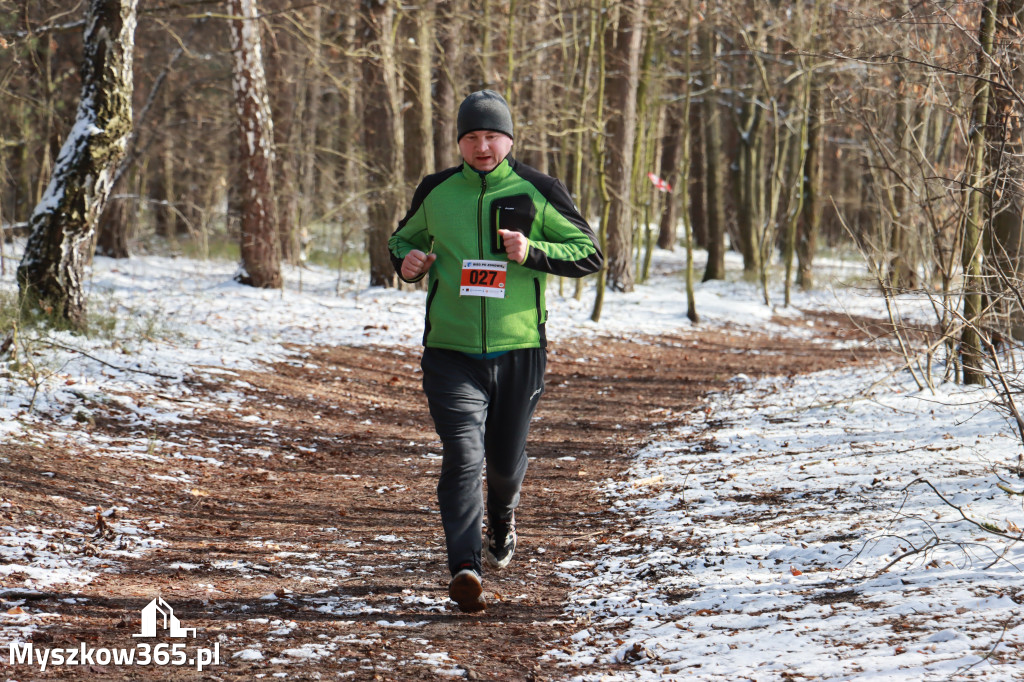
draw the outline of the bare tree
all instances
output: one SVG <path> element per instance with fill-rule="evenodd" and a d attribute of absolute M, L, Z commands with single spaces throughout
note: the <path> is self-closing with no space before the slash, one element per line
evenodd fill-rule
<path fill-rule="evenodd" d="M 363 43 L 368 53 L 362 64 L 364 95 L 363 119 L 367 160 L 368 206 L 367 249 L 370 260 L 370 286 L 397 286 L 397 277 L 391 264 L 387 243 L 398 222 L 400 207 L 403 203 L 400 187 L 404 181 L 403 157 L 404 137 L 401 123 L 398 76 L 394 40 L 395 11 L 391 0 L 362 0 L 361 33 Z"/>
<path fill-rule="evenodd" d="M 86 305 L 83 283 L 84 266 L 91 253 L 96 226 L 111 191 L 118 162 L 122 158 L 132 124 L 133 60 L 137 0 L 91 0 L 86 14 L 81 94 L 74 125 L 63 145 L 45 193 L 29 220 L 31 232 L 17 275 L 22 307 L 40 309 L 63 326 L 79 329 L 86 327 Z"/>
<path fill-rule="evenodd" d="M 610 45 L 607 51 L 609 63 L 608 84 L 606 88 L 610 113 L 607 129 L 609 187 L 612 201 L 610 207 L 607 229 L 607 282 L 611 289 L 625 292 L 632 291 L 634 284 L 632 257 L 633 215 L 632 209 L 633 153 L 637 138 L 637 95 L 640 73 L 640 60 L 645 20 L 646 0 L 630 0 L 619 3 L 618 26 L 606 32 L 605 39 Z"/>
<path fill-rule="evenodd" d="M 702 63 L 702 77 L 705 81 L 705 92 L 702 102 L 702 129 L 704 170 L 706 231 L 708 256 L 702 281 L 725 279 L 725 239 L 726 231 L 725 220 L 723 162 L 724 164 L 721 117 L 717 101 L 716 39 L 714 27 L 710 23 L 698 29 Z"/>
<path fill-rule="evenodd" d="M 998 330 L 1008 338 L 1024 341 L 1024 310 L 1018 305 L 1012 292 L 1024 278 L 1024 136 L 1024 103 L 1020 100 L 1024 89 L 1024 60 L 1020 51 L 1024 38 L 1024 0 L 1005 0 L 999 4 L 996 20 L 992 60 L 999 73 L 1000 87 L 993 88 L 991 109 L 993 153 L 989 165 L 993 167 L 991 222 L 983 237 L 984 261 L 991 285 L 997 292 L 990 296 L 991 315 L 998 318 L 986 326 Z"/>
<path fill-rule="evenodd" d="M 963 364 L 963 383 L 968 384 L 985 385 L 985 378 L 982 365 L 983 349 L 978 327 L 982 313 L 982 234 L 985 211 L 985 199 L 983 190 L 987 173 L 986 135 L 990 111 L 992 63 L 990 57 L 993 51 L 996 17 L 999 0 L 987 0 L 982 7 L 979 35 L 978 70 L 972 115 L 971 150 L 971 167 L 968 188 L 965 235 L 962 247 L 961 265 L 964 273 L 963 319 L 967 322 L 961 334 L 961 353 Z"/>
<path fill-rule="evenodd" d="M 807 114 L 807 145 L 804 172 L 805 179 L 802 206 L 802 214 L 795 247 L 797 259 L 796 283 L 805 291 L 814 288 L 814 277 L 813 264 L 822 217 L 822 206 L 821 187 L 822 181 L 823 113 L 823 88 L 818 84 L 816 75 L 812 72 L 809 110 Z"/>
<path fill-rule="evenodd" d="M 462 60 L 463 33 L 462 29 L 466 20 L 465 13 L 465 0 L 448 0 L 437 5 L 437 15 L 434 22 L 437 27 L 437 50 L 439 61 L 435 87 L 435 108 L 437 120 L 434 139 L 435 163 L 437 169 L 444 169 L 455 165 L 458 159 L 456 144 L 456 110 L 458 103 L 458 97 L 464 88 L 460 67 Z"/>
<path fill-rule="evenodd" d="M 260 288 L 279 288 L 282 284 L 280 265 L 280 244 L 277 226 L 274 190 L 274 170 L 273 127 L 264 69 L 256 0 L 228 0 L 228 9 L 232 16 L 230 23 L 231 48 L 234 59 L 233 80 L 235 103 L 239 124 L 240 171 L 237 175 L 239 183 L 241 242 L 241 264 L 236 279 L 241 283 Z"/>
<path fill-rule="evenodd" d="M 433 78 L 433 59 L 435 48 L 433 37 L 436 25 L 436 0 L 428 0 L 420 3 L 415 16 L 416 24 L 415 79 L 417 126 L 416 125 L 419 156 L 414 182 L 421 176 L 435 171 L 434 113 L 432 92 Z"/>

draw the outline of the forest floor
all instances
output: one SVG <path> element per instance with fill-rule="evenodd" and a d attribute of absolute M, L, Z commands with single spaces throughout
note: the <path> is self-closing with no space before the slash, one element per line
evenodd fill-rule
<path fill-rule="evenodd" d="M 486 680 L 546 680 L 589 671 L 556 669 L 539 661 L 545 652 L 562 647 L 581 626 L 564 615 L 568 586 L 561 563 L 578 558 L 609 535 L 626 531 L 598 494 L 599 483 L 622 476 L 634 452 L 666 429 L 701 417 L 702 396 L 729 389 L 732 377 L 799 374 L 879 359 L 876 351 L 831 350 L 825 340 L 849 340 L 865 333 L 847 318 L 807 315 L 822 335 L 815 343 L 757 335 L 694 330 L 671 336 L 589 340 L 550 347 L 546 393 L 533 426 L 529 448 L 530 466 L 517 518 L 521 540 L 514 562 L 504 572 L 483 576 L 487 609 L 480 615 L 461 614 L 448 599 L 444 550 L 434 493 L 441 454 L 419 385 L 419 349 L 327 347 L 301 349 L 300 358 L 255 372 L 211 369 L 190 385 L 197 409 L 186 423 L 139 423 L 115 404 L 95 405 L 84 428 L 112 448 L 147 437 L 154 446 L 132 458 L 78 450 L 71 440 L 6 445 L 0 525 L 13 529 L 46 526 L 65 557 L 89 556 L 96 577 L 82 587 L 18 591 L 27 574 L 0 575 L 5 611 L 32 615 L 33 629 L 25 631 L 36 647 L 136 647 L 142 608 L 160 594 L 185 627 L 198 629 L 187 650 L 218 645 L 220 662 L 199 673 L 194 666 L 160 666 L 8 667 L 8 651 L 2 651 L 6 676 L 13 679 L 307 679 L 412 680 L 447 676 Z M 134 540 L 119 530 L 118 506 L 94 506 L 119 496 L 132 500 L 131 523 L 156 547 L 143 552 L 124 551 Z M 139 405 L 155 397 L 135 396 Z M 609 670 L 626 664 L 600 663 Z"/>

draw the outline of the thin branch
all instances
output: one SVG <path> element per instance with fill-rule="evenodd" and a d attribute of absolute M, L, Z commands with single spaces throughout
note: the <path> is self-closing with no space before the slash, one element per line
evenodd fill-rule
<path fill-rule="evenodd" d="M 172 380 L 180 379 L 180 377 L 158 373 L 140 369 L 118 366 L 105 361 L 81 349 L 59 343 L 51 340 L 39 339 L 38 342 L 49 346 L 80 354 L 103 365 L 119 371 L 138 373 L 165 379 Z"/>
<path fill-rule="evenodd" d="M 961 507 L 953 503 L 942 494 L 931 482 L 926 479 L 919 477 L 907 485 L 903 490 L 906 491 L 915 484 L 922 483 L 931 489 L 944 503 L 958 512 L 963 520 L 975 526 L 980 529 L 1008 540 L 1016 541 L 1020 541 L 1024 540 L 1024 532 L 1017 535 L 1012 535 L 1000 530 L 995 526 L 990 524 L 986 525 L 978 522 L 966 515 Z"/>

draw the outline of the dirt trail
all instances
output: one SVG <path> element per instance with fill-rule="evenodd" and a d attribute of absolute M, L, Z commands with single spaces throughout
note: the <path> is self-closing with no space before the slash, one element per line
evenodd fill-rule
<path fill-rule="evenodd" d="M 137 558 L 118 559 L 109 535 L 73 545 L 78 553 L 90 544 L 98 560 L 121 561 L 121 571 L 106 570 L 77 594 L 59 591 L 30 598 L 24 607 L 53 614 L 34 636 L 37 646 L 133 647 L 141 608 L 160 594 L 185 626 L 199 629 L 189 648 L 220 646 L 222 664 L 200 673 L 186 666 L 52 668 L 41 674 L 30 666 L 4 675 L 21 679 L 246 679 L 283 673 L 290 679 L 327 679 L 345 673 L 358 680 L 433 680 L 445 672 L 486 680 L 556 679 L 568 673 L 538 662 L 543 653 L 563 645 L 580 627 L 562 615 L 568 587 L 560 563 L 581 556 L 610 535 L 624 532 L 596 492 L 602 480 L 621 476 L 633 451 L 665 428 L 697 418 L 702 395 L 727 388 L 734 375 L 797 374 L 875 358 L 874 353 L 829 350 L 819 343 L 697 331 L 670 337 L 564 343 L 550 348 L 547 387 L 528 446 L 531 462 L 519 512 L 520 551 L 506 572 L 484 576 L 488 610 L 478 617 L 461 614 L 447 601 L 447 575 L 434 494 L 440 451 L 419 386 L 419 349 L 303 348 L 303 358 L 259 372 L 212 376 L 192 387 L 200 394 L 229 391 L 237 395 L 195 423 L 130 427 L 112 408 L 89 427 L 116 443 L 143 440 L 165 444 L 139 458 L 82 457 L 73 447 L 13 446 L 3 481 L 3 525 L 81 522 L 83 507 L 130 498 L 130 515 L 167 545 Z M 850 338 L 860 334 L 848 320 L 818 318 L 822 337 Z M 3 587 L 17 591 L 19 575 L 3 576 Z"/>

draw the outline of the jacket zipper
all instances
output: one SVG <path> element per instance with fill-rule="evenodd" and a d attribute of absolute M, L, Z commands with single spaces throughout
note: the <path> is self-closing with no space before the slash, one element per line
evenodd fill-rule
<path fill-rule="evenodd" d="M 481 175 L 481 189 L 478 201 L 478 257 L 482 260 L 484 256 L 483 247 L 483 209 L 484 197 L 487 187 L 487 181 L 485 176 Z M 481 307 L 481 335 L 482 353 L 487 354 L 487 333 L 486 310 L 486 297 L 480 297 Z"/>

